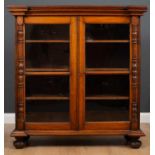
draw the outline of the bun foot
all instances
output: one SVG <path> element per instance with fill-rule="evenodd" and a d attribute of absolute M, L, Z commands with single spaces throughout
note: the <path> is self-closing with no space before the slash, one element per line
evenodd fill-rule
<path fill-rule="evenodd" d="M 137 140 L 141 137 L 134 137 L 126 135 L 126 136 L 123 137 L 126 139 L 128 145 L 129 144 L 131 148 L 136 148 L 134 149 L 139 148 L 140 148 L 140 147 L 142 144 L 140 140 Z"/>
<path fill-rule="evenodd" d="M 132 148 L 136 148 L 134 149 L 139 148 L 140 148 L 141 144 L 142 144 L 141 141 L 137 140 L 133 141 L 130 142 L 130 147 Z"/>
<path fill-rule="evenodd" d="M 17 149 L 21 149 L 28 145 L 28 141 L 30 137 L 31 136 L 27 136 L 23 137 L 15 137 L 16 139 L 13 144 L 14 144 L 15 148 Z"/>
<path fill-rule="evenodd" d="M 18 139 L 16 139 L 13 144 L 14 144 L 15 148 L 17 149 L 21 149 L 25 147 L 26 146 L 24 141 L 22 137 L 22 139 L 20 138 Z"/>

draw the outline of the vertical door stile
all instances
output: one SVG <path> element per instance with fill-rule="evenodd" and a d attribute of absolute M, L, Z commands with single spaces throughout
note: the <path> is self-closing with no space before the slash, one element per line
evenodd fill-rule
<path fill-rule="evenodd" d="M 79 40 L 79 48 L 80 46 L 79 53 L 79 126 L 80 130 L 83 129 L 84 129 L 85 121 L 85 25 L 83 19 L 84 21 L 83 17 L 80 17 L 79 26 L 79 36 L 80 34 L 79 38 L 80 42 Z"/>
<path fill-rule="evenodd" d="M 77 129 L 78 122 L 77 121 L 77 21 L 76 17 L 71 17 L 70 32 L 70 117 L 71 125 L 71 129 Z"/>

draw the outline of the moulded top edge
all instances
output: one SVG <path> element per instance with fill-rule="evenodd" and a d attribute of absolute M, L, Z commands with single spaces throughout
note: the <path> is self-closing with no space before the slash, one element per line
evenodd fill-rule
<path fill-rule="evenodd" d="M 70 6 L 72 5 L 68 5 L 46 6 L 33 6 L 15 5 L 9 5 L 7 7 L 10 12 L 15 15 L 22 14 L 27 14 L 32 13 L 30 14 L 37 13 L 43 13 L 41 12 L 47 13 L 60 12 L 58 13 L 64 12 L 72 14 L 70 13 L 75 12 L 73 13 L 78 12 L 76 13 L 81 12 L 96 12 L 100 13 L 101 11 L 102 15 L 104 13 L 113 13 L 120 14 L 118 13 L 131 14 L 129 13 L 135 14 L 133 13 L 141 15 L 145 12 L 147 11 L 147 6 L 100 6 L 88 5 L 90 6 L 82 5 L 78 6 L 76 5 Z"/>

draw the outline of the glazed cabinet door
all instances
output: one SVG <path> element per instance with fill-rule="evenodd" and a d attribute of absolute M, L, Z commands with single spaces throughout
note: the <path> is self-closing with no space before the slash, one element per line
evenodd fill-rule
<path fill-rule="evenodd" d="M 79 111 L 80 111 L 79 115 L 80 129 L 91 130 L 118 130 L 126 130 L 130 128 L 130 63 L 130 19 L 127 17 L 116 17 L 107 16 L 103 17 L 81 17 L 79 31 L 80 29 L 80 42 L 79 75 Z"/>
<path fill-rule="evenodd" d="M 76 24 L 76 17 L 52 17 L 48 16 L 44 17 L 24 17 L 25 28 L 24 26 L 25 32 L 25 128 L 29 130 L 37 129 L 48 130 L 65 130 L 76 129 L 76 75 L 76 63 Z"/>

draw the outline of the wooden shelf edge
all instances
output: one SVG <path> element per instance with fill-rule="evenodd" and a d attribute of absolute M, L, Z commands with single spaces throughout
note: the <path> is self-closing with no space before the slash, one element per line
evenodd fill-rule
<path fill-rule="evenodd" d="M 129 43 L 131 41 L 129 40 L 89 40 L 89 39 L 84 42 L 89 43 Z"/>
<path fill-rule="evenodd" d="M 100 75 L 104 74 L 102 75 L 107 74 L 129 74 L 130 72 L 128 68 L 86 68 L 85 74 L 92 75 L 99 75 L 102 74 Z"/>
<path fill-rule="evenodd" d="M 26 72 L 69 72 L 69 68 L 26 68 Z"/>
<path fill-rule="evenodd" d="M 65 96 L 30 96 L 26 97 L 26 100 L 69 100 L 69 97 Z"/>
<path fill-rule="evenodd" d="M 66 75 L 70 75 L 70 72 L 61 72 L 63 71 L 59 72 L 58 71 L 56 72 L 48 72 L 50 71 L 46 72 L 40 72 L 36 71 L 38 72 L 25 72 L 25 75 L 30 76 L 38 76 L 51 75 L 63 75 L 61 76 Z"/>
<path fill-rule="evenodd" d="M 106 95 L 108 96 L 104 95 L 106 96 L 86 96 L 85 99 L 88 100 L 128 100 L 129 98 L 129 96 L 110 96 Z"/>
<path fill-rule="evenodd" d="M 69 43 L 71 41 L 67 40 L 25 40 L 25 43 Z"/>
<path fill-rule="evenodd" d="M 93 71 L 91 70 L 103 71 L 101 70 L 106 71 L 129 71 L 129 68 L 86 68 L 86 70 Z"/>
<path fill-rule="evenodd" d="M 111 75 L 116 74 L 129 74 L 129 71 L 86 71 L 85 74 L 88 75 L 98 75 L 111 74 Z"/>

